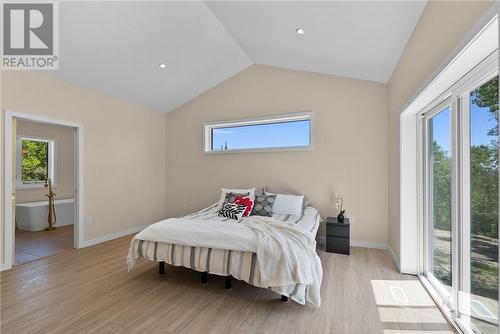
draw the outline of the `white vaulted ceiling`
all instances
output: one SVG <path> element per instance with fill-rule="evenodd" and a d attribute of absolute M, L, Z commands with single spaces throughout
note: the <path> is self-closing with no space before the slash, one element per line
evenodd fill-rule
<path fill-rule="evenodd" d="M 233 36 L 254 63 L 343 76 L 381 82 L 387 82 L 422 12 L 425 2 L 398 1 L 365 1 L 335 2 L 331 1 L 313 2 L 255 2 L 212 2 L 206 3 L 217 18 Z M 295 33 L 300 26 L 305 32 L 302 36 Z"/>
<path fill-rule="evenodd" d="M 60 66 L 57 75 L 66 80 L 99 90 L 109 95 L 128 100 L 155 110 L 165 112 L 173 109 L 251 65 L 251 61 L 203 2 L 95 2 L 60 2 Z M 160 62 L 167 64 L 164 69 L 159 67 Z"/>
<path fill-rule="evenodd" d="M 247 2 L 147 1 L 127 2 L 90 2 L 60 2 L 59 9 L 60 58 L 59 71 L 52 73 L 65 80 L 162 112 L 170 111 L 237 73 L 254 63 L 382 82 L 387 82 L 422 12 L 425 2 Z M 297 27 L 303 28 L 306 34 L 296 35 Z M 166 68 L 160 68 L 159 63 L 166 63 Z"/>

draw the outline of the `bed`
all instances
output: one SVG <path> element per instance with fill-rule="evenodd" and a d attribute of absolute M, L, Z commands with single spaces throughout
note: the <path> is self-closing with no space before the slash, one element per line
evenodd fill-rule
<path fill-rule="evenodd" d="M 136 235 L 131 242 L 127 259 L 128 271 L 132 270 L 137 261 L 144 258 L 159 263 L 160 274 L 165 272 L 165 263 L 176 266 L 183 266 L 202 273 L 202 282 L 206 280 L 206 273 L 226 276 L 226 287 L 230 287 L 230 277 L 244 281 L 251 285 L 262 288 L 268 288 L 282 296 L 282 301 L 290 298 L 298 303 L 319 306 L 320 302 L 319 289 L 322 277 L 321 263 L 315 249 L 315 237 L 319 227 L 320 215 L 314 207 L 309 206 L 303 209 L 300 215 L 288 214 L 274 214 L 268 218 L 252 216 L 246 217 L 239 222 L 219 216 L 217 204 L 183 217 L 167 219 L 149 226 Z"/>

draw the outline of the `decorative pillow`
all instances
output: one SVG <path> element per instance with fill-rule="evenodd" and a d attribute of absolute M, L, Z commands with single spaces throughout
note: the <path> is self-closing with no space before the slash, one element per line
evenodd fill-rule
<path fill-rule="evenodd" d="M 247 207 L 244 205 L 240 205 L 232 203 L 225 203 L 219 211 L 218 216 L 219 216 L 239 221 L 242 218 L 245 211 Z"/>
<path fill-rule="evenodd" d="M 240 196 L 235 198 L 234 204 L 243 205 L 247 206 L 246 207 L 246 209 L 244 213 L 244 217 L 248 217 L 250 214 L 253 208 L 254 204 L 254 200 L 247 196 Z"/>
<path fill-rule="evenodd" d="M 275 201 L 276 195 L 256 195 L 255 199 L 255 203 L 252 210 L 251 215 L 266 216 L 272 216 L 273 210 L 272 211 L 273 207 Z"/>
<path fill-rule="evenodd" d="M 224 199 L 223 204 L 230 203 L 234 203 L 237 197 L 248 197 L 250 193 L 249 192 L 243 193 L 237 193 L 229 192 L 231 193 L 226 193 L 226 195 Z"/>
<path fill-rule="evenodd" d="M 288 214 L 300 216 L 302 213 L 303 208 L 304 196 L 288 195 L 280 194 L 276 194 L 275 202 L 272 209 L 274 214 Z M 271 195 L 268 192 L 267 195 Z"/>
<path fill-rule="evenodd" d="M 245 217 L 249 216 L 250 213 L 253 207 L 254 202 L 252 198 L 249 197 L 249 193 L 239 194 L 234 193 L 230 192 L 232 193 L 227 193 L 226 196 L 224 200 L 224 204 L 228 203 L 232 203 L 241 205 L 245 205 L 247 208 L 245 211 L 244 215 Z"/>
<path fill-rule="evenodd" d="M 248 191 L 249 195 L 248 196 L 253 199 L 255 198 L 255 188 L 245 189 L 235 189 L 221 188 L 221 194 L 218 203 L 218 210 L 220 210 L 221 209 L 223 204 L 224 204 L 224 201 L 226 194 L 231 192 L 236 193 L 247 193 Z"/>

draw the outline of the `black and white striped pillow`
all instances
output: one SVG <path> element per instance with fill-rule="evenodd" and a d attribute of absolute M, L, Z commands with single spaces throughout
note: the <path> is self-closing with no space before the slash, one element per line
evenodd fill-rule
<path fill-rule="evenodd" d="M 239 221 L 243 216 L 244 213 L 246 209 L 246 205 L 239 205 L 232 203 L 225 203 L 219 211 L 218 216 L 227 218 Z"/>

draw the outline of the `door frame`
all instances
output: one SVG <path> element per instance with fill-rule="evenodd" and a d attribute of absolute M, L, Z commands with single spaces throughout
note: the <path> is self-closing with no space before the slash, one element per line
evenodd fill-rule
<path fill-rule="evenodd" d="M 4 190 L 4 231 L 3 250 L 4 258 L 1 267 L 1 271 L 11 269 L 13 265 L 14 247 L 14 225 L 12 222 L 12 196 L 11 194 L 13 185 L 12 182 L 12 160 L 13 156 L 12 147 L 13 118 L 24 120 L 54 125 L 71 127 L 75 129 L 75 139 L 74 143 L 75 147 L 75 172 L 74 215 L 75 219 L 74 240 L 74 247 L 78 249 L 83 247 L 84 233 L 83 229 L 84 223 L 83 213 L 84 205 L 84 186 L 83 177 L 84 161 L 83 148 L 84 136 L 83 125 L 79 124 L 31 114 L 17 112 L 8 110 L 4 110 L 5 115 L 4 134 Z"/>

